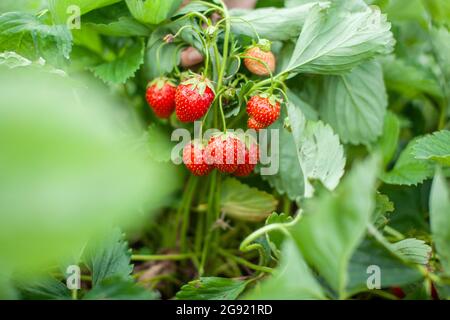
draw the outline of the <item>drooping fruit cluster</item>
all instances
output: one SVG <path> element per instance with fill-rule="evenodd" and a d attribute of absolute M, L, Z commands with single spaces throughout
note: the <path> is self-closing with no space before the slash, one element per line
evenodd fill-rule
<path fill-rule="evenodd" d="M 267 40 L 261 40 L 259 43 L 248 48 L 245 53 L 244 63 L 247 69 L 252 73 L 256 75 L 263 76 L 267 76 L 274 72 L 276 67 L 276 59 L 274 55 L 271 51 L 271 43 Z"/>
<path fill-rule="evenodd" d="M 275 96 L 271 95 L 263 94 L 259 94 L 251 97 L 247 103 L 247 108 L 246 110 L 249 116 L 248 123 L 247 121 L 248 128 L 257 130 L 265 128 L 269 126 L 275 122 L 278 118 L 280 114 L 280 103 Z"/>
<path fill-rule="evenodd" d="M 183 161 L 188 169 L 195 175 L 206 175 L 214 168 L 218 169 L 220 172 L 225 173 L 233 174 L 240 177 L 244 177 L 250 175 L 253 171 L 259 159 L 259 148 L 256 142 L 246 143 L 239 137 L 232 133 L 219 133 L 210 138 L 206 147 L 201 143 L 195 140 L 186 146 L 183 151 Z"/>
<path fill-rule="evenodd" d="M 176 85 L 168 79 L 161 77 L 162 78 L 157 78 L 148 84 L 146 92 L 146 99 L 149 105 L 153 110 L 156 115 L 161 118 L 168 118 L 173 112 L 175 108 L 175 99 Z"/>
<path fill-rule="evenodd" d="M 208 79 L 199 77 L 194 77 L 182 82 L 177 88 L 175 97 L 176 113 L 178 119 L 182 122 L 192 122 L 201 118 L 206 114 L 215 97 L 212 85 Z"/>

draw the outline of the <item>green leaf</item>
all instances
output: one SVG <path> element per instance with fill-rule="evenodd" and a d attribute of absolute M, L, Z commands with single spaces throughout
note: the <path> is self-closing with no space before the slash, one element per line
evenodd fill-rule
<path fill-rule="evenodd" d="M 423 1 L 421 0 L 390 0 L 386 6 L 385 5 L 384 11 L 388 16 L 391 21 L 395 22 L 416 21 L 424 25 L 428 24 L 428 19 L 424 5 L 423 7 L 424 2 L 428 2 L 428 0 Z"/>
<path fill-rule="evenodd" d="M 181 49 L 174 44 L 168 44 L 161 47 L 158 46 L 163 43 L 159 42 L 157 47 L 156 45 L 149 48 L 146 54 L 146 58 L 145 69 L 148 77 L 151 79 L 155 78 L 164 74 L 170 73 L 180 61 L 180 55 Z M 159 64 L 153 63 L 157 57 L 159 56 Z M 157 52 L 160 47 L 159 54 Z"/>
<path fill-rule="evenodd" d="M 369 144 L 374 141 L 382 134 L 383 128 L 383 122 L 385 115 L 388 102 L 383 80 L 382 70 L 379 64 L 375 61 L 371 61 L 363 64 L 355 68 L 349 73 L 339 76 L 328 76 L 323 79 L 321 95 L 319 99 L 320 111 L 320 115 L 324 121 L 330 124 L 344 143 L 359 144 Z"/>
<path fill-rule="evenodd" d="M 159 298 L 159 294 L 155 291 L 151 291 L 140 286 L 131 280 L 127 280 L 119 277 L 113 277 L 104 280 L 98 285 L 87 293 L 83 298 L 85 300 L 155 300 Z"/>
<path fill-rule="evenodd" d="M 351 10 L 364 9 L 367 7 L 366 2 L 371 2 L 368 0 L 367 1 L 361 0 L 348 0 L 342 1 L 343 0 L 338 0 L 336 1 L 347 2 L 345 3 L 347 10 Z M 297 6 L 306 4 L 311 3 L 316 3 L 319 1 L 315 0 L 285 0 L 285 6 L 291 8 Z M 322 1 L 325 3 L 328 1 Z"/>
<path fill-rule="evenodd" d="M 32 64 L 32 61 L 29 60 L 18 54 L 14 52 L 7 52 L 9 51 L 0 53 L 0 66 L 6 66 L 11 69 L 14 68 L 19 67 L 23 67 L 28 66 Z"/>
<path fill-rule="evenodd" d="M 60 24 L 65 24 L 68 20 L 75 12 L 69 9 L 73 8 L 79 8 L 81 16 L 82 15 L 96 9 L 116 3 L 123 0 L 48 0 L 48 7 L 53 17 L 54 22 Z"/>
<path fill-rule="evenodd" d="M 301 98 L 301 93 L 297 94 L 296 92 L 291 89 L 287 88 L 287 92 L 286 93 L 289 100 L 289 101 L 297 107 L 300 108 L 307 120 L 318 120 L 319 116 L 318 115 L 318 111 L 311 105 Z"/>
<path fill-rule="evenodd" d="M 450 3 L 446 0 L 429 0 L 425 1 L 422 1 L 424 5 L 432 16 L 433 20 L 444 24 L 446 23 L 448 27 L 449 25 L 450 27 Z"/>
<path fill-rule="evenodd" d="M 443 96 L 441 88 L 433 75 L 425 70 L 407 63 L 407 62 L 402 59 L 389 56 L 380 60 L 382 64 L 385 83 L 388 89 L 412 98 L 422 93 L 426 93 L 439 98 Z"/>
<path fill-rule="evenodd" d="M 132 17 L 125 3 L 121 2 L 115 5 L 102 8 L 91 12 L 83 16 L 82 21 L 82 28 L 89 27 L 101 34 L 112 36 L 124 37 L 135 36 L 149 36 L 150 30 L 147 26 L 139 22 Z"/>
<path fill-rule="evenodd" d="M 298 151 L 300 161 L 304 176 L 308 179 L 305 183 L 305 197 L 312 197 L 314 190 L 308 180 L 319 180 L 324 186 L 330 190 L 335 189 L 344 173 L 345 161 L 343 146 L 340 144 L 339 137 L 335 135 L 331 127 L 320 121 L 307 121 L 299 108 L 290 103 L 287 106 L 290 125 Z"/>
<path fill-rule="evenodd" d="M 386 183 L 390 184 L 403 185 L 415 185 L 422 182 L 427 179 L 433 176 L 434 168 L 432 164 L 427 161 L 423 160 L 415 159 L 413 153 L 413 148 L 415 144 L 416 140 L 412 140 L 402 152 L 399 157 L 395 164 L 394 168 L 390 171 L 382 175 L 381 179 Z"/>
<path fill-rule="evenodd" d="M 266 233 L 266 238 L 272 249 L 275 253 L 278 249 L 281 249 L 281 246 L 285 237 L 284 233 L 278 230 L 274 230 L 269 233 Z M 279 213 L 274 212 L 269 216 L 267 218 L 265 224 L 266 225 L 278 223 L 282 224 L 291 222 L 292 221 L 292 217 L 287 214 L 283 213 L 277 214 Z"/>
<path fill-rule="evenodd" d="M 51 26 L 45 24 L 40 20 L 35 15 L 21 12 L 10 12 L 0 15 L 0 51 L 13 51 L 35 61 L 41 56 L 48 60 L 54 62 L 58 61 L 59 56 L 68 59 L 72 48 L 72 37 L 68 28 L 64 25 L 55 25 Z"/>
<path fill-rule="evenodd" d="M 429 187 L 429 183 L 426 183 L 416 186 L 383 185 L 380 191 L 388 196 L 390 200 L 394 203 L 395 209 L 394 213 L 389 218 L 389 225 L 400 232 L 409 236 L 417 236 L 417 231 L 421 234 L 429 233 L 429 227 L 427 222 L 428 210 Z"/>
<path fill-rule="evenodd" d="M 446 274 L 450 276 L 450 214 L 449 216 L 450 208 L 450 194 L 448 185 L 441 171 L 442 170 L 437 170 L 433 183 L 430 195 L 430 222 L 432 233 L 432 237 L 441 263 Z"/>
<path fill-rule="evenodd" d="M 95 30 L 101 34 L 112 36 L 124 37 L 135 36 L 148 36 L 150 32 L 149 29 L 132 18 L 128 17 L 120 17 L 118 20 L 105 23 L 86 23 L 87 26 L 91 26 Z"/>
<path fill-rule="evenodd" d="M 450 74 L 450 31 L 446 28 L 442 27 L 440 28 L 432 28 L 430 33 L 432 45 L 433 45 L 437 60 L 443 74 L 446 79 Z M 442 85 L 446 85 L 445 83 Z"/>
<path fill-rule="evenodd" d="M 436 285 L 436 290 L 437 288 L 438 294 L 440 299 L 445 299 L 450 300 L 450 285 Z"/>
<path fill-rule="evenodd" d="M 41 58 L 36 61 L 32 61 L 14 52 L 7 51 L 0 54 L 0 66 L 5 66 L 10 69 L 25 67 L 33 68 L 37 70 L 44 71 L 64 76 L 66 75 L 65 71 L 58 69 L 46 64 L 45 60 Z"/>
<path fill-rule="evenodd" d="M 104 61 L 99 55 L 92 51 L 84 47 L 75 45 L 73 48 L 71 55 L 71 63 L 69 71 L 72 72 L 83 72 L 102 63 Z"/>
<path fill-rule="evenodd" d="M 309 300 L 326 299 L 325 295 L 320 285 L 307 265 L 295 243 L 291 240 L 286 240 L 283 245 L 282 254 L 282 259 L 280 264 L 276 269 L 274 273 L 269 279 L 262 281 L 262 283 L 256 287 L 244 297 L 245 299 L 260 300 Z"/>
<path fill-rule="evenodd" d="M 246 221 L 259 221 L 264 219 L 276 209 L 277 205 L 277 200 L 270 194 L 247 185 L 234 178 L 228 178 L 223 182 L 222 187 L 221 206 L 222 210 L 225 214 L 234 218 Z"/>
<path fill-rule="evenodd" d="M 395 114 L 390 111 L 388 111 L 385 116 L 383 130 L 382 134 L 376 142 L 372 146 L 371 144 L 370 150 L 377 150 L 382 154 L 384 167 L 388 165 L 395 155 L 397 149 L 400 132 L 400 122 L 398 118 Z"/>
<path fill-rule="evenodd" d="M 178 8 L 181 4 L 183 0 L 145 0 L 147 1 L 139 0 L 126 0 L 126 3 L 131 13 L 135 19 L 143 23 L 150 24 L 158 24 L 162 22 L 171 16 Z"/>
<path fill-rule="evenodd" d="M 368 290 L 367 285 L 367 281 L 369 276 L 368 269 L 369 266 L 376 266 L 380 268 L 381 284 L 381 288 L 385 288 L 393 286 L 400 286 L 416 282 L 423 277 L 419 270 L 412 268 L 406 264 L 393 253 L 372 237 L 366 237 L 354 253 L 348 267 L 348 275 L 349 281 L 347 287 L 348 292 L 352 294 Z"/>
<path fill-rule="evenodd" d="M 123 235 L 119 229 L 115 228 L 114 230 L 106 235 L 104 239 L 97 239 L 86 248 L 84 260 L 87 266 L 92 273 L 92 285 L 95 287 L 103 282 L 103 280 L 114 277 L 118 277 L 129 280 L 133 267 L 130 263 L 131 254 L 128 249 L 128 243 L 123 239 Z"/>
<path fill-rule="evenodd" d="M 290 8 L 291 8 L 302 5 L 310 3 L 318 2 L 315 0 L 285 0 L 285 7 Z"/>
<path fill-rule="evenodd" d="M 431 254 L 431 247 L 426 244 L 423 240 L 419 240 L 414 238 L 409 238 L 396 242 L 391 245 L 394 251 L 401 255 L 411 263 L 427 265 Z"/>
<path fill-rule="evenodd" d="M 246 10 L 238 9 L 230 10 L 231 20 L 231 25 L 233 33 L 240 35 L 245 35 L 256 39 L 255 31 L 263 39 L 282 41 L 294 38 L 298 38 L 301 29 L 308 15 L 311 8 L 315 3 L 311 3 L 293 8 L 264 8 L 252 10 Z"/>
<path fill-rule="evenodd" d="M 119 57 L 112 61 L 104 63 L 94 67 L 90 68 L 95 75 L 106 83 L 113 84 L 124 84 L 129 78 L 133 77 L 142 64 L 144 59 L 144 42 L 140 40 L 130 45 L 122 51 Z"/>
<path fill-rule="evenodd" d="M 450 166 L 450 131 L 446 130 L 442 130 L 418 139 L 412 147 L 412 153 L 416 159 L 427 160 L 433 160 L 443 165 Z"/>
<path fill-rule="evenodd" d="M 431 28 L 430 33 L 430 38 L 434 55 L 439 69 L 435 71 L 440 81 L 440 85 L 442 89 L 445 94 L 445 99 L 446 107 L 444 103 L 444 105 L 447 109 L 447 113 L 450 113 L 450 93 L 449 89 L 450 69 L 450 33 L 448 29 L 444 27 L 438 28 Z"/>
<path fill-rule="evenodd" d="M 235 300 L 243 291 L 248 283 L 247 281 L 227 278 L 213 277 L 201 277 L 200 279 L 191 281 L 187 284 L 182 286 L 180 290 L 176 295 L 176 298 L 180 300 Z"/>
<path fill-rule="evenodd" d="M 284 116 L 280 116 L 279 120 L 269 128 L 277 130 L 279 137 L 278 147 L 272 148 L 271 153 L 271 157 L 274 159 L 279 159 L 279 163 L 272 163 L 272 167 L 278 164 L 278 169 L 274 175 L 260 175 L 264 180 L 268 181 L 271 186 L 276 189 L 278 193 L 287 195 L 292 201 L 297 201 L 304 196 L 305 190 L 305 180 L 296 144 L 292 133 L 284 127 L 283 122 Z"/>
<path fill-rule="evenodd" d="M 378 228 L 380 228 L 384 226 L 388 223 L 389 220 L 388 220 L 387 216 L 394 211 L 394 206 L 393 202 L 391 202 L 387 196 L 382 194 L 377 193 L 376 198 L 376 203 L 375 210 L 372 216 L 372 221 L 374 225 Z"/>
<path fill-rule="evenodd" d="M 306 261 L 316 269 L 319 273 L 336 292 L 339 298 L 347 297 L 346 287 L 349 281 L 347 271 L 351 257 L 363 238 L 372 213 L 375 207 L 375 185 L 378 168 L 378 160 L 373 157 L 364 162 L 355 165 L 350 173 L 345 178 L 333 194 L 325 191 L 314 198 L 307 200 L 304 206 L 304 215 L 292 229 L 293 235 Z"/>
<path fill-rule="evenodd" d="M 202 12 L 206 11 L 211 8 L 207 5 L 206 5 L 203 3 L 189 1 L 189 3 L 179 8 L 173 15 L 173 17 L 182 16 L 180 15 L 185 15 L 192 12 Z"/>
<path fill-rule="evenodd" d="M 338 74 L 349 71 L 360 63 L 380 54 L 386 54 L 392 52 L 394 41 L 390 28 L 390 24 L 386 21 L 386 17 L 380 13 L 379 9 L 374 7 L 368 7 L 363 10 L 350 12 L 345 7 L 345 1 L 334 2 L 330 7 L 317 4 L 309 12 L 290 61 L 284 72 L 300 73 Z"/>
<path fill-rule="evenodd" d="M 44 2 L 47 2 L 44 0 L 30 0 L 26 1 L 8 0 L 2 0 L 0 4 L 0 12 L 7 12 L 18 11 L 25 12 L 36 13 L 41 9 Z"/>
<path fill-rule="evenodd" d="M 46 277 L 19 283 L 19 287 L 21 292 L 22 297 L 26 299 L 39 300 L 66 300 L 71 299 L 71 292 L 64 283 L 50 276 L 46 276 Z"/>

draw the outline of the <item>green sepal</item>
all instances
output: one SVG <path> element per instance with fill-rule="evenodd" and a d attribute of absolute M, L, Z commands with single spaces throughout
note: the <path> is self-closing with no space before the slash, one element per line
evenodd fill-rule
<path fill-rule="evenodd" d="M 148 83 L 147 88 L 156 84 L 157 88 L 160 90 L 162 89 L 165 84 L 167 84 L 171 86 L 176 87 L 175 81 L 176 80 L 165 77 L 159 77 L 154 79 Z"/>
<path fill-rule="evenodd" d="M 207 87 L 211 89 L 211 90 L 215 95 L 215 92 L 214 87 L 211 81 L 204 76 L 202 76 L 197 74 L 192 77 L 182 82 L 183 85 L 191 85 L 191 90 L 196 90 L 197 88 L 199 93 L 202 97 L 203 96 Z"/>

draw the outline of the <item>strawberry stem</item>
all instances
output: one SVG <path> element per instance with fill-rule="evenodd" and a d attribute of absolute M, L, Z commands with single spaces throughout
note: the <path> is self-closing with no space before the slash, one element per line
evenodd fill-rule
<path fill-rule="evenodd" d="M 221 113 L 222 124 L 223 126 L 223 130 L 226 134 L 227 129 L 225 117 L 223 109 L 222 101 L 222 97 L 220 97 L 219 100 L 219 109 Z"/>
<path fill-rule="evenodd" d="M 186 199 L 182 206 L 182 222 L 180 235 L 181 247 L 181 252 L 186 252 L 186 245 L 187 231 L 189 223 L 189 214 L 193 196 L 198 182 L 198 177 L 194 176 L 195 175 L 190 175 L 189 181 L 185 191 Z"/>

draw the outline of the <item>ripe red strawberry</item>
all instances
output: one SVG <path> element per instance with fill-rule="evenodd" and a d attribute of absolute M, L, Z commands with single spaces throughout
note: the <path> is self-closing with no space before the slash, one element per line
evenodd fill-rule
<path fill-rule="evenodd" d="M 256 121 L 254 118 L 250 117 L 247 122 L 247 125 L 249 129 L 253 129 L 257 131 L 261 129 L 265 128 L 265 126 Z"/>
<path fill-rule="evenodd" d="M 171 115 L 175 108 L 175 98 L 176 86 L 166 78 L 157 78 L 150 83 L 147 87 L 146 95 L 146 99 L 149 105 L 153 110 L 156 115 L 161 118 L 167 118 Z"/>
<path fill-rule="evenodd" d="M 181 83 L 177 88 L 175 97 L 176 111 L 177 118 L 182 122 L 192 122 L 199 119 L 205 115 L 214 100 L 215 96 L 212 85 L 208 79 L 204 79 L 199 76 L 196 76 Z"/>
<path fill-rule="evenodd" d="M 208 143 L 206 154 L 207 163 L 214 165 L 220 172 L 227 173 L 233 173 L 237 168 L 239 163 L 245 163 L 245 145 L 236 135 L 229 133 L 220 133 L 222 134 L 215 135 L 211 137 Z"/>
<path fill-rule="evenodd" d="M 244 63 L 247 69 L 252 73 L 256 75 L 263 76 L 269 75 L 275 71 L 276 63 L 276 59 L 271 51 L 271 46 L 269 41 L 265 40 L 261 40 L 258 44 L 251 47 L 246 50 L 245 55 L 253 58 L 244 58 Z M 263 61 L 267 66 L 266 66 L 261 62 L 256 59 Z"/>
<path fill-rule="evenodd" d="M 233 174 L 236 176 L 241 177 L 245 177 L 251 174 L 253 171 L 256 165 L 259 160 L 259 148 L 258 144 L 254 143 L 251 143 L 249 147 L 245 149 L 245 162 L 241 164 L 238 164 L 238 166 L 236 170 Z"/>
<path fill-rule="evenodd" d="M 397 287 L 391 287 L 390 290 L 397 298 L 402 299 L 406 296 L 405 293 L 401 287 L 395 286 Z"/>
<path fill-rule="evenodd" d="M 269 126 L 277 120 L 280 114 L 280 104 L 274 96 L 269 95 L 265 94 L 257 95 L 251 97 L 247 103 L 247 112 L 252 120 L 248 123 L 249 127 L 261 129 Z"/>
<path fill-rule="evenodd" d="M 194 175 L 199 176 L 203 176 L 209 174 L 212 170 L 214 168 L 206 163 L 205 152 L 205 148 L 202 143 L 196 140 L 193 140 L 183 148 L 183 162 L 186 166 Z"/>

